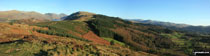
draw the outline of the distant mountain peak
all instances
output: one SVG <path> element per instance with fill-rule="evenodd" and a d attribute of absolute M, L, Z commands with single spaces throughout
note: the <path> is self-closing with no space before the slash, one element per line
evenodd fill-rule
<path fill-rule="evenodd" d="M 8 11 L 19 12 L 18 10 L 17 10 L 10 10 Z"/>

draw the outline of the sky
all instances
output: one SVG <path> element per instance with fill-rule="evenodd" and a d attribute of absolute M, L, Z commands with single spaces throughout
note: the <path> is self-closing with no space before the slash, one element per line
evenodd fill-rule
<path fill-rule="evenodd" d="M 0 11 L 14 10 L 27 11 L 34 11 L 42 13 L 64 13 L 68 15 L 69 15 L 72 13 L 79 11 L 85 11 L 94 13 L 98 14 L 102 14 L 110 16 L 119 17 L 125 19 L 137 19 L 152 20 L 168 22 L 179 23 L 183 24 L 200 25 L 205 26 L 210 25 L 210 0 L 0 0 Z"/>

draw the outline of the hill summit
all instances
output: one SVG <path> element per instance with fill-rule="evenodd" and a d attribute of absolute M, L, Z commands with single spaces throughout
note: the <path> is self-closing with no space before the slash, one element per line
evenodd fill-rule
<path fill-rule="evenodd" d="M 64 19 L 65 20 L 71 20 L 82 21 L 86 21 L 92 19 L 93 16 L 97 14 L 93 13 L 82 11 L 78 11 L 80 12 L 76 12 L 66 17 L 68 18 Z"/>

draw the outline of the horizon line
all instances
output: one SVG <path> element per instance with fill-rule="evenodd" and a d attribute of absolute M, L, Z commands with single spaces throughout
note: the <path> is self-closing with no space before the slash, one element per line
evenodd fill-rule
<path fill-rule="evenodd" d="M 59 14 L 66 14 L 68 16 L 74 13 L 76 13 L 74 12 L 68 14 L 64 13 L 60 13 L 48 12 L 41 12 L 31 10 L 29 11 L 20 10 L 12 9 L 10 10 L 0 10 L 0 12 L 3 11 L 14 11 L 27 12 L 34 12 L 42 14 L 50 13 Z M 138 20 L 148 20 L 161 22 L 165 22 L 177 24 L 183 24 L 193 26 L 201 26 L 206 27 L 210 26 L 210 25 L 196 25 L 184 23 L 171 22 L 167 21 L 155 20 L 148 19 L 144 19 L 138 18 L 140 19 L 136 18 Z M 118 18 L 125 19 L 136 19 L 134 18 L 124 18 L 120 17 Z M 117 17 L 115 16 L 110 16 L 113 17 Z M 77 12 L 81 12 L 79 11 L 75 11 Z M 87 12 L 89 11 L 85 11 L 83 12 Z M 93 12 L 88 12 L 91 13 Z M 99 13 L 94 13 L 97 14 Z M 103 13 L 102 15 L 104 15 Z M 109 16 L 109 15 L 108 14 L 108 16 Z"/>

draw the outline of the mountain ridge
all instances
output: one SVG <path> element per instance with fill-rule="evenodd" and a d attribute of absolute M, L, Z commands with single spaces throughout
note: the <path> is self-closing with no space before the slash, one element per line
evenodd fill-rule
<path fill-rule="evenodd" d="M 66 16 L 66 15 L 62 13 L 60 14 L 50 13 L 42 14 L 38 12 L 32 11 L 21 11 L 15 10 L 12 10 L 8 11 L 0 11 L 0 18 L 4 18 L 8 20 L 13 20 L 26 19 L 33 19 L 31 18 L 36 19 L 49 19 L 47 20 L 55 19 L 59 19 Z"/>
<path fill-rule="evenodd" d="M 158 21 L 149 20 L 135 19 L 124 19 L 130 21 L 137 23 L 140 23 L 149 24 L 161 26 L 172 29 L 180 31 L 185 31 L 197 33 L 210 34 L 209 30 L 210 32 L 210 26 L 197 26 L 185 24 L 180 24 L 168 22 Z"/>

